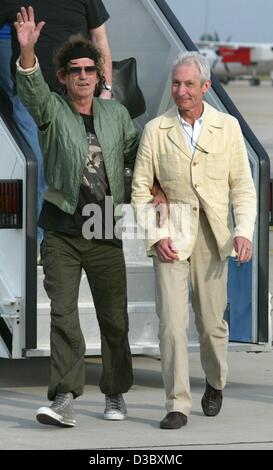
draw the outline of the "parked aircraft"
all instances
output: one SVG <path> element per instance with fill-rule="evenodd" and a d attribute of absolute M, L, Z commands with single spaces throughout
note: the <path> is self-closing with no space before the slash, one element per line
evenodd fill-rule
<path fill-rule="evenodd" d="M 273 43 L 241 43 L 226 41 L 220 41 L 216 33 L 214 40 L 206 39 L 202 38 L 195 42 L 201 53 L 208 58 L 213 72 L 222 82 L 228 83 L 228 81 L 242 76 L 246 76 L 250 77 L 250 85 L 260 85 L 260 80 L 259 76 L 264 75 L 269 75 L 273 81 Z"/>

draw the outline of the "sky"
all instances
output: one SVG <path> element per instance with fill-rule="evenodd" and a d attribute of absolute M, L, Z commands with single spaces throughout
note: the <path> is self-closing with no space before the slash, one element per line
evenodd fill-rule
<path fill-rule="evenodd" d="M 226 41 L 231 35 L 231 41 L 254 42 L 269 42 L 273 43 L 273 0 L 166 0 L 173 11 L 192 40 L 199 39 L 202 34 L 206 31 L 212 34 L 217 33 L 222 41 Z"/>

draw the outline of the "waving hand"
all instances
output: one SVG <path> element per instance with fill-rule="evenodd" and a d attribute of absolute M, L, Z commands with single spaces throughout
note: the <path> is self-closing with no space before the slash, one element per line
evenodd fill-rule
<path fill-rule="evenodd" d="M 17 36 L 21 49 L 33 49 L 40 35 L 40 32 L 43 27 L 45 23 L 44 21 L 39 22 L 36 26 L 33 8 L 30 5 L 27 9 L 23 7 L 20 8 L 20 12 L 17 13 L 17 21 L 13 24 L 17 32 Z"/>

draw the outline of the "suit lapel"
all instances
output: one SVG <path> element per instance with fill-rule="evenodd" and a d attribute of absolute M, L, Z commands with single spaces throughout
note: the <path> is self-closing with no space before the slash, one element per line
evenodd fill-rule
<path fill-rule="evenodd" d="M 192 156 L 186 140 L 181 130 L 177 115 L 177 108 L 178 107 L 174 106 L 166 113 L 163 116 L 160 127 L 168 129 L 167 135 L 170 140 L 190 159 L 192 159 Z"/>
<path fill-rule="evenodd" d="M 218 130 L 223 127 L 223 121 L 219 113 L 215 111 L 213 107 L 204 102 L 205 110 L 204 120 L 199 138 L 197 142 L 201 148 L 207 149 L 211 140 L 218 134 Z M 195 154 L 196 155 L 201 152 L 196 149 Z"/>

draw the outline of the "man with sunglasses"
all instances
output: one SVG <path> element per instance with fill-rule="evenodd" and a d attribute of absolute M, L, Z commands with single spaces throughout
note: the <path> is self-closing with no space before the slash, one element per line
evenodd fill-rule
<path fill-rule="evenodd" d="M 36 47 L 36 54 L 38 58 L 43 75 L 51 90 L 59 92 L 60 88 L 60 84 L 56 78 L 55 68 L 52 59 L 53 52 L 58 46 L 66 41 L 71 35 L 79 33 L 90 38 L 95 45 L 101 50 L 104 58 L 104 69 L 105 81 L 107 88 L 102 90 L 102 98 L 111 99 L 112 67 L 112 58 L 107 36 L 106 25 L 109 15 L 104 5 L 102 0 L 33 0 L 29 2 L 22 0 L 1 0 L 0 15 L 0 27 L 5 23 L 9 23 L 11 27 L 12 50 L 11 67 L 12 72 L 15 76 L 16 68 L 15 63 L 19 54 L 19 49 L 16 32 L 13 26 L 18 11 L 21 6 L 27 7 L 30 2 L 34 10 L 37 21 L 44 20 L 45 24 L 38 43 Z"/>
<path fill-rule="evenodd" d="M 134 172 L 132 201 L 136 209 L 151 202 L 150 189 L 156 176 L 170 203 L 168 219 L 163 226 L 155 228 L 151 238 L 149 228 L 145 224 L 148 254 L 153 255 L 156 293 L 156 307 L 159 320 L 159 334 L 163 380 L 165 388 L 167 414 L 160 424 L 161 429 L 177 429 L 187 424 L 187 419 L 191 406 L 188 366 L 187 339 L 188 315 L 188 283 L 190 277 L 192 290 L 191 300 L 195 314 L 195 322 L 199 334 L 201 361 L 206 378 L 206 389 L 201 402 L 204 414 L 213 417 L 219 413 L 222 403 L 222 390 L 226 383 L 227 363 L 228 326 L 223 317 L 227 302 L 227 258 L 235 249 L 239 263 L 249 262 L 252 256 L 252 240 L 256 215 L 256 196 L 243 137 L 237 120 L 231 116 L 220 112 L 202 100 L 211 87 L 209 63 L 206 58 L 197 52 L 185 52 L 175 61 L 172 72 L 172 94 L 175 104 L 170 110 L 146 125 L 140 144 Z M 235 226 L 232 234 L 230 207 L 230 201 L 234 212 Z M 143 225 L 143 217 L 139 220 Z"/>
<path fill-rule="evenodd" d="M 11 43 L 6 42 L 6 51 L 1 51 L 6 55 L 11 51 L 10 63 L 11 71 L 11 77 L 9 70 L 5 70 L 4 79 L 7 87 L 12 77 L 14 81 L 14 91 L 10 90 L 9 97 L 13 105 L 13 117 L 22 133 L 31 147 L 35 155 L 37 163 L 37 211 L 39 216 L 41 210 L 45 185 L 43 167 L 43 157 L 39 145 L 36 126 L 32 118 L 17 96 L 15 78 L 16 67 L 15 63 L 19 53 L 17 38 L 13 23 L 16 19 L 16 14 L 20 7 L 31 4 L 36 13 L 36 20 L 45 20 L 45 26 L 42 31 L 40 39 L 36 47 L 36 52 L 44 78 L 53 91 L 61 92 L 60 84 L 56 78 L 56 72 L 52 59 L 53 51 L 73 34 L 80 33 L 86 37 L 90 37 L 92 41 L 102 52 L 104 59 L 104 69 L 105 81 L 100 91 L 100 96 L 105 99 L 111 99 L 112 95 L 111 89 L 112 79 L 112 61 L 105 23 L 110 18 L 102 0 L 32 0 L 31 2 L 22 0 L 1 0 L 0 11 L 0 28 L 5 22 L 11 26 Z M 43 238 L 42 228 L 38 228 L 37 236 L 38 242 L 38 263 L 40 254 L 40 244 Z"/>
<path fill-rule="evenodd" d="M 20 8 L 15 26 L 20 47 L 20 56 L 17 62 L 17 83 L 19 95 L 33 116 L 39 128 L 39 135 L 45 163 L 45 175 L 48 188 L 44 196 L 45 200 L 39 223 L 45 231 L 43 265 L 45 277 L 44 285 L 51 302 L 51 363 L 48 399 L 53 401 L 53 405 L 40 408 L 37 412 L 37 419 L 40 423 L 68 427 L 74 426 L 73 400 L 83 393 L 85 345 L 79 322 L 78 297 L 82 269 L 84 269 L 91 289 L 101 334 L 103 372 L 100 382 L 101 391 L 105 394 L 106 406 L 103 418 L 111 420 L 122 420 L 126 418 L 126 408 L 122 394 L 128 391 L 132 384 L 132 367 L 128 336 L 128 324 L 125 265 L 121 239 L 115 234 L 114 208 L 124 202 L 124 165 L 133 168 L 137 145 L 135 128 L 126 109 L 114 100 L 105 100 L 94 97 L 95 88 L 104 80 L 103 59 L 100 51 L 87 39 L 80 35 L 72 36 L 56 53 L 57 77 L 65 92 L 64 97 L 50 91 L 42 76 L 37 57 L 33 54 L 44 22 L 36 24 L 32 7 Z"/>

